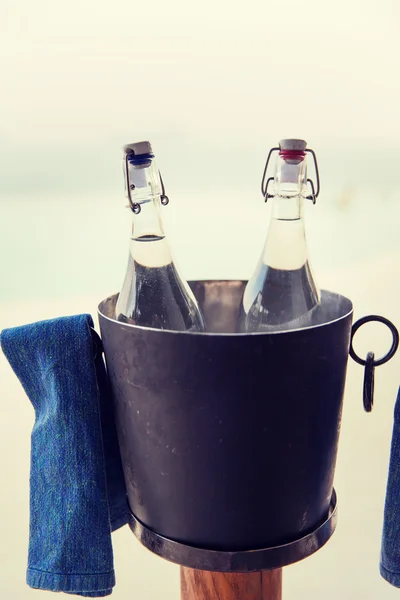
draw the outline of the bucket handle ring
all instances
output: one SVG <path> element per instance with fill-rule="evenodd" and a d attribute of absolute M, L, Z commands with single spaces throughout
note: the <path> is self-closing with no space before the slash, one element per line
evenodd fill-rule
<path fill-rule="evenodd" d="M 399 345 L 399 332 L 393 323 L 384 317 L 377 315 L 369 315 L 358 320 L 352 325 L 350 344 L 350 355 L 355 362 L 365 367 L 364 371 L 363 392 L 363 404 L 366 412 L 371 412 L 373 405 L 374 383 L 374 375 L 375 367 L 379 366 L 387 362 L 393 357 L 397 350 Z M 392 344 L 390 349 L 384 356 L 379 359 L 375 360 L 375 356 L 373 352 L 369 351 L 365 359 L 360 358 L 355 352 L 353 346 L 353 339 L 356 332 L 360 327 L 369 322 L 380 322 L 386 325 L 390 330 L 392 334 Z"/>

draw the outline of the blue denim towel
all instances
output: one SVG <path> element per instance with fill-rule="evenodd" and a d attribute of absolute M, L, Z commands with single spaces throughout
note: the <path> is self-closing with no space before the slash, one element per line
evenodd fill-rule
<path fill-rule="evenodd" d="M 110 595 L 115 584 L 111 532 L 128 522 L 128 504 L 107 378 L 101 352 L 95 351 L 91 333 L 93 322 L 90 315 L 80 315 L 49 320 L 3 330 L 1 334 L 1 347 L 34 407 L 36 416 L 31 439 L 30 497 L 30 523 L 27 582 L 30 587 L 93 597 Z"/>
<path fill-rule="evenodd" d="M 400 387 L 399 389 L 395 406 L 390 458 L 387 486 L 385 502 L 381 553 L 380 568 L 380 572 L 383 578 L 395 587 L 400 587 Z"/>

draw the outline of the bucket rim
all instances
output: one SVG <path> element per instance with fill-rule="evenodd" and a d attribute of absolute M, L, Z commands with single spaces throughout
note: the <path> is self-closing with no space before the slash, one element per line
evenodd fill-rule
<path fill-rule="evenodd" d="M 187 331 L 179 331 L 167 329 L 160 329 L 127 323 L 120 322 L 105 313 L 105 308 L 109 302 L 117 299 L 119 294 L 115 293 L 102 300 L 98 305 L 97 310 L 98 316 L 106 320 L 130 329 L 156 333 L 173 334 L 176 336 L 186 335 L 206 337 L 236 337 L 247 338 L 255 336 L 264 336 L 286 334 L 294 334 L 298 332 L 310 331 L 318 329 L 328 326 L 348 318 L 353 314 L 354 310 L 353 304 L 350 299 L 343 295 L 326 289 L 321 289 L 321 297 L 326 296 L 334 297 L 335 296 L 343 302 L 347 302 L 350 305 L 347 311 L 336 318 L 330 320 L 319 324 L 304 327 L 267 332 L 209 332 Z M 189 280 L 188 284 L 226 283 L 233 284 L 246 284 L 247 280 L 233 279 L 203 279 L 199 280 Z"/>

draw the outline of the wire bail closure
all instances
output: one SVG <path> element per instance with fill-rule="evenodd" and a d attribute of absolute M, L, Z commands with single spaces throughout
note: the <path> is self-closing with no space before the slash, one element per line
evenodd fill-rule
<path fill-rule="evenodd" d="M 132 198 L 131 193 L 135 188 L 134 184 L 131 184 L 129 180 L 129 170 L 128 166 L 129 160 L 129 155 L 126 155 L 125 160 L 125 180 L 128 198 L 129 202 L 129 206 L 134 213 L 135 214 L 139 214 L 141 211 L 141 203 L 133 202 Z M 169 202 L 169 198 L 165 193 L 165 189 L 162 177 L 160 171 L 159 172 L 162 192 L 160 197 L 161 199 L 161 204 L 165 207 Z"/>
<path fill-rule="evenodd" d="M 315 204 L 320 191 L 320 183 L 318 165 L 316 156 L 315 152 L 311 149 L 305 149 L 305 151 L 311 154 L 313 158 L 316 176 L 317 186 L 316 192 L 312 179 L 307 178 L 307 183 L 309 183 L 311 190 L 311 194 L 305 197 L 307 199 L 312 200 L 313 204 Z M 280 151 L 280 147 L 273 147 L 269 152 L 266 163 L 264 169 L 261 185 L 261 191 L 266 203 L 268 199 L 273 197 L 274 195 L 268 193 L 268 187 L 271 181 L 274 181 L 274 177 L 270 177 L 266 179 L 268 165 L 270 161 L 272 154 L 276 151 Z"/>

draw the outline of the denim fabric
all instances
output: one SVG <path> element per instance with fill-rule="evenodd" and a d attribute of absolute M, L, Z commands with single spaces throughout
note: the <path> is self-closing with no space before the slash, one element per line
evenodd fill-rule
<path fill-rule="evenodd" d="M 4 330 L 1 334 L 1 346 L 5 355 L 27 394 L 35 410 L 35 420 L 31 439 L 30 497 L 30 522 L 27 582 L 33 588 L 71 593 L 91 597 L 109 596 L 115 584 L 111 532 L 128 521 L 128 505 L 106 373 L 101 353 L 94 351 L 90 327 L 94 325 L 90 314 L 49 320 Z"/>
<path fill-rule="evenodd" d="M 399 389 L 395 406 L 390 458 L 384 513 L 384 517 L 381 552 L 380 571 L 383 578 L 395 587 L 400 587 L 400 387 Z"/>

